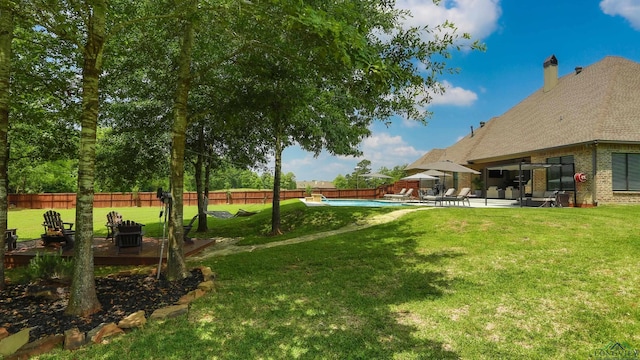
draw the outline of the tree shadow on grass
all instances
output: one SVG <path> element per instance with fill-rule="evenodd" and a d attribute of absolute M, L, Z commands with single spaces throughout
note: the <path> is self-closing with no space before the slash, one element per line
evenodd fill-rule
<path fill-rule="evenodd" d="M 403 307 L 408 303 L 436 301 L 457 282 L 438 269 L 439 264 L 464 254 L 455 252 L 429 252 L 419 248 L 417 239 L 421 234 L 414 233 L 399 222 L 312 242 L 211 259 L 208 263 L 219 275 L 217 292 L 193 304 L 188 318 L 175 319 L 161 327 L 153 326 L 137 332 L 136 336 L 127 338 L 123 344 L 105 346 L 101 358 L 118 358 L 125 347 L 129 358 L 144 358 L 150 352 L 166 358 L 208 359 L 217 357 L 227 359 L 269 358 L 284 359 L 296 358 L 311 359 L 370 359 L 393 358 L 424 359 L 459 359 L 459 355 L 431 336 L 435 322 Z"/>

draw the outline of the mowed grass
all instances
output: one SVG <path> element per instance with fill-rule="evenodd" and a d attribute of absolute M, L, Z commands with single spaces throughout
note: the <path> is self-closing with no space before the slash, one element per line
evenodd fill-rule
<path fill-rule="evenodd" d="M 638 259 L 640 244 L 636 224 L 640 206 L 584 208 L 486 209 L 441 208 L 413 212 L 389 223 L 300 244 L 289 245 L 190 262 L 190 266 L 205 265 L 217 272 L 216 291 L 194 302 L 188 316 L 149 324 L 124 336 L 115 338 L 108 344 L 70 352 L 58 351 L 40 358 L 165 359 L 586 359 L 611 342 L 622 342 L 640 350 L 640 315 L 639 306 L 640 266 Z M 310 222 L 324 210 L 286 205 L 282 208 L 284 213 L 296 212 L 298 221 Z M 302 233 L 322 231 L 322 227 L 308 227 Z M 263 220 L 251 217 L 249 222 Z M 341 212 L 335 216 L 349 216 Z"/>
<path fill-rule="evenodd" d="M 334 230 L 364 219 L 372 215 L 393 211 L 393 208 L 341 208 L 307 207 L 297 199 L 282 202 L 281 224 L 284 234 L 276 237 L 268 236 L 271 231 L 271 204 L 217 205 L 209 205 L 208 211 L 227 211 L 234 214 L 240 209 L 255 213 L 255 215 L 224 219 L 207 216 L 208 231 L 197 233 L 197 220 L 190 234 L 195 238 L 231 237 L 243 239 L 241 245 L 252 245 L 282 240 L 320 231 Z M 131 220 L 145 224 L 144 231 L 146 236 L 159 238 L 163 236 L 164 220 L 164 207 L 127 207 L 125 208 L 94 208 L 94 236 L 103 237 L 107 235 L 106 216 L 110 211 L 118 211 L 125 220 Z M 18 228 L 19 241 L 38 239 L 43 232 L 43 214 L 49 209 L 14 209 L 9 211 L 8 220 L 8 228 Z M 184 224 L 188 224 L 197 213 L 197 206 L 184 206 L 183 211 Z M 75 209 L 56 209 L 65 222 L 75 223 Z"/>

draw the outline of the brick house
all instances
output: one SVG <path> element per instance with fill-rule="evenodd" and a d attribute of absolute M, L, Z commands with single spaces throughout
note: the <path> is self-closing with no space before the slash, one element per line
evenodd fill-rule
<path fill-rule="evenodd" d="M 486 182 L 482 190 L 485 195 L 489 187 L 503 189 L 514 186 L 519 191 L 547 191 L 562 190 L 571 194 L 571 202 L 578 206 L 619 203 L 640 203 L 640 64 L 620 57 L 609 56 L 587 67 L 576 67 L 574 72 L 558 78 L 558 60 L 552 55 L 543 62 L 544 86 L 501 115 L 485 122 L 460 141 L 445 149 L 433 149 L 407 167 L 410 172 L 425 163 L 447 160 L 481 171 Z M 446 179 L 447 185 L 459 188 L 471 186 L 473 175 L 457 174 Z M 518 163 L 547 164 L 565 164 L 561 166 L 537 168 L 523 172 L 513 170 Z M 586 174 L 586 182 L 574 182 L 575 173 Z M 532 190 L 520 189 L 527 182 Z"/>

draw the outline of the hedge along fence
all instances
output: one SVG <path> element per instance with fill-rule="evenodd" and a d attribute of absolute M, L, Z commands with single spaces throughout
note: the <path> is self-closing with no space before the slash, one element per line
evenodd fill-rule
<path fill-rule="evenodd" d="M 76 193 L 42 193 L 40 194 L 9 194 L 8 201 L 11 207 L 31 209 L 67 209 L 76 207 Z M 155 192 L 129 192 L 127 193 L 95 193 L 94 198 L 94 208 L 141 207 L 154 207 L 162 205 Z M 210 192 L 208 198 L 208 204 L 259 204 L 272 203 L 274 193 L 270 190 L 257 190 L 255 191 L 234 191 L 226 192 L 222 191 Z M 328 198 L 354 198 L 369 199 L 380 198 L 387 192 L 393 192 L 393 184 L 376 188 L 358 189 L 312 189 L 310 193 L 319 193 Z M 296 190 L 284 190 L 280 192 L 280 201 L 291 199 L 308 197 L 306 190 L 298 189 Z M 184 192 L 182 201 L 185 206 L 197 205 L 197 192 Z"/>

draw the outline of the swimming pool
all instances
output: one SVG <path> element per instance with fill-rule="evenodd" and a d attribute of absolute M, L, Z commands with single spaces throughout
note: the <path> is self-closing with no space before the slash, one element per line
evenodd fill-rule
<path fill-rule="evenodd" d="M 402 206 L 406 206 L 407 204 L 401 202 L 395 201 L 380 201 L 376 200 L 356 199 L 323 199 L 322 204 L 330 206 L 343 206 L 366 207 L 383 207 L 396 206 L 394 207 Z"/>

